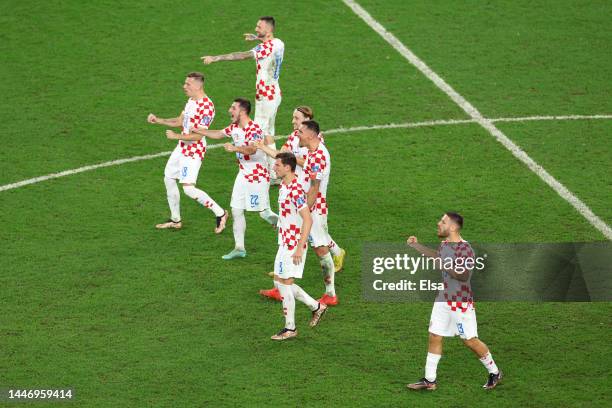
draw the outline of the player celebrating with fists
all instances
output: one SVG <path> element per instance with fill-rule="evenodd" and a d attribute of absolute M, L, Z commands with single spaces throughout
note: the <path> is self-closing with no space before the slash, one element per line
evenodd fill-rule
<path fill-rule="evenodd" d="M 444 239 L 436 251 L 419 243 L 416 237 L 412 236 L 407 239 L 408 245 L 427 257 L 441 259 L 440 265 L 461 265 L 461 268 L 446 268 L 442 270 L 444 285 L 444 289 L 439 292 L 434 303 L 429 326 L 429 342 L 425 370 L 425 377 L 418 382 L 406 385 L 409 389 L 418 390 L 435 390 L 437 386 L 436 378 L 437 366 L 442 356 L 443 337 L 451 337 L 459 335 L 465 345 L 477 355 L 489 374 L 487 382 L 482 387 L 486 389 L 492 389 L 496 387 L 502 378 L 502 372 L 498 369 L 486 344 L 478 338 L 476 316 L 470 281 L 474 261 L 466 262 L 466 259 L 474 259 L 474 254 L 469 243 L 462 238 L 460 234 L 463 224 L 463 217 L 455 212 L 446 212 L 438 223 L 438 237 Z M 461 258 L 461 262 L 456 261 Z M 467 267 L 472 264 L 472 268 Z"/>

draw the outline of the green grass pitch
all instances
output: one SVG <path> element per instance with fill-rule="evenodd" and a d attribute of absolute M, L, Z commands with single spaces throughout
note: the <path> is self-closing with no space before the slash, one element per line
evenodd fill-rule
<path fill-rule="evenodd" d="M 329 192 L 331 236 L 349 252 L 345 269 L 336 279 L 341 305 L 331 310 L 315 330 L 307 329 L 308 310 L 297 304 L 298 340 L 277 345 L 268 338 L 284 324 L 280 305 L 259 298 L 257 289 L 269 287 L 276 242 L 275 232 L 254 214 L 247 217 L 247 259 L 228 263 L 219 258 L 234 245 L 230 229 L 215 237 L 210 213 L 182 195 L 183 231 L 156 231 L 152 226 L 167 217 L 163 172 L 165 157 L 101 169 L 0 192 L 0 305 L 0 388 L 74 388 L 78 407 L 364 406 L 547 407 L 610 406 L 611 303 L 477 302 L 479 331 L 507 378 L 493 393 L 481 390 L 487 372 L 458 339 L 448 339 L 438 373 L 439 389 L 432 393 L 409 393 L 404 385 L 423 376 L 431 303 L 370 303 L 362 300 L 361 251 L 364 242 L 401 242 L 411 233 L 426 241 L 435 241 L 435 223 L 442 212 L 454 208 L 466 217 L 465 239 L 477 242 L 590 242 L 606 238 L 476 123 L 336 133 L 326 137 L 333 163 Z M 277 36 L 287 44 L 281 76 L 283 99 L 276 119 L 277 134 L 289 134 L 292 108 L 301 104 L 311 105 L 323 129 L 470 118 L 340 1 L 283 2 L 171 1 L 98 2 L 5 0 L 0 7 L 0 74 L 1 116 L 0 185 L 105 161 L 172 150 L 161 128 L 145 123 L 149 111 L 166 118 L 178 114 L 186 101 L 181 88 L 185 73 L 199 69 L 207 75 L 206 89 L 218 109 L 213 129 L 228 125 L 227 109 L 235 96 L 254 96 L 254 61 L 201 65 L 199 56 L 250 49 L 242 38 L 262 15 L 274 15 L 278 22 Z M 611 3 L 604 1 L 363 1 L 359 3 L 487 117 L 612 114 Z M 610 171 L 612 119 L 497 123 L 501 130 L 586 204 L 607 224 L 612 223 Z M 219 149 L 208 152 L 197 184 L 226 208 L 237 169 L 232 156 Z M 301 285 L 314 296 L 323 292 L 317 261 L 311 250 Z"/>

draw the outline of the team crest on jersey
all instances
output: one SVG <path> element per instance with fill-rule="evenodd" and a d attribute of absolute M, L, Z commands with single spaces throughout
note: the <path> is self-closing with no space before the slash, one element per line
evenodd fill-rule
<path fill-rule="evenodd" d="M 299 197 L 296 201 L 297 206 L 300 207 L 304 205 L 306 201 L 305 201 L 304 197 Z"/>
<path fill-rule="evenodd" d="M 315 172 L 319 172 L 320 170 L 320 166 L 317 164 L 313 164 L 312 167 L 312 171 Z"/>
<path fill-rule="evenodd" d="M 210 116 L 206 115 L 207 116 L 203 116 L 200 122 L 201 125 L 205 126 L 209 126 L 212 120 L 212 118 Z"/>

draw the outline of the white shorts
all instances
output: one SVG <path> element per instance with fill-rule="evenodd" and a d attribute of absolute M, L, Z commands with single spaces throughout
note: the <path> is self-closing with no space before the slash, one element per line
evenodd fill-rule
<path fill-rule="evenodd" d="M 278 108 L 281 102 L 281 98 L 280 96 L 271 101 L 267 99 L 256 100 L 255 107 L 255 113 L 254 120 L 261 128 L 265 136 L 266 135 L 275 135 L 275 119 Z"/>
<path fill-rule="evenodd" d="M 231 207 L 248 211 L 262 211 L 269 208 L 269 182 L 264 181 L 259 183 L 249 183 L 241 173 L 239 172 L 235 180 L 230 203 Z"/>
<path fill-rule="evenodd" d="M 311 213 L 313 223 L 311 229 L 308 239 L 310 245 L 315 248 L 323 246 L 327 246 L 331 243 L 331 238 L 328 232 L 327 219 L 327 215 L 320 215 L 316 211 Z"/>
<path fill-rule="evenodd" d="M 166 165 L 164 172 L 165 177 L 174 179 L 178 179 L 179 183 L 188 184 L 196 184 L 202 161 L 200 158 L 187 157 L 182 154 L 180 146 L 177 146 L 171 154 Z"/>
<path fill-rule="evenodd" d="M 284 279 L 293 278 L 301 279 L 302 278 L 305 262 L 307 251 L 307 246 L 304 250 L 301 263 L 296 266 L 293 262 L 292 256 L 296 249 L 288 250 L 284 245 L 280 245 L 274 263 L 274 275 Z"/>
<path fill-rule="evenodd" d="M 449 337 L 453 337 L 458 335 L 461 339 L 468 340 L 472 338 L 478 337 L 476 316 L 474 308 L 470 307 L 465 313 L 459 310 L 453 312 L 450 306 L 445 302 L 437 302 L 434 303 L 431 315 L 429 328 L 429 332 L 440 336 Z"/>

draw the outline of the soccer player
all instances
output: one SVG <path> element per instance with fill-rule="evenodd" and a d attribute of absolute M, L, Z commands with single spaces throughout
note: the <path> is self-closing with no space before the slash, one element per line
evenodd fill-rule
<path fill-rule="evenodd" d="M 187 74 L 183 87 L 184 91 L 189 98 L 182 113 L 177 118 L 162 119 L 151 113 L 146 120 L 150 123 L 164 125 L 170 127 L 182 127 L 182 133 L 178 134 L 171 130 L 166 131 L 167 139 L 178 140 L 178 144 L 170 156 L 165 168 L 164 177 L 171 217 L 168 221 L 155 225 L 159 229 L 182 229 L 182 222 L 180 212 L 180 193 L 176 181 L 182 184 L 184 193 L 205 207 L 210 209 L 216 215 L 216 226 L 214 231 L 217 235 L 225 229 L 228 213 L 223 209 L 205 192 L 195 187 L 200 167 L 206 152 L 206 139 L 193 132 L 200 129 L 207 129 L 214 119 L 215 111 L 213 101 L 204 93 L 204 74 L 197 72 Z"/>
<path fill-rule="evenodd" d="M 236 153 L 239 169 L 233 188 L 231 200 L 232 215 L 234 219 L 233 228 L 235 248 L 229 253 L 221 257 L 225 260 L 229 260 L 246 257 L 245 241 L 246 223 L 244 211 L 257 211 L 264 220 L 273 225 L 277 224 L 279 217 L 270 210 L 269 199 L 269 193 L 270 179 L 265 160 L 265 154 L 257 149 L 254 144 L 258 141 L 263 140 L 263 132 L 257 123 L 253 122 L 249 116 L 251 109 L 251 104 L 248 100 L 241 98 L 236 98 L 229 109 L 231 124 L 223 130 L 198 130 L 198 134 L 215 139 L 232 138 L 232 143 L 224 143 L 225 151 Z"/>
<path fill-rule="evenodd" d="M 274 264 L 274 277 L 282 297 L 282 302 L 285 319 L 285 326 L 281 331 L 271 337 L 272 340 L 281 341 L 296 337 L 298 333 L 295 324 L 295 299 L 305 303 L 312 312 L 311 327 L 316 326 L 328 308 L 324 303 L 316 301 L 299 286 L 293 280 L 302 278 L 307 250 L 307 239 L 313 222 L 311 216 L 304 191 L 295 173 L 296 165 L 296 158 L 292 153 L 284 152 L 278 154 L 275 161 L 275 172 L 283 179 L 280 186 L 278 199 L 279 207 L 278 240 L 279 245 Z"/>
<path fill-rule="evenodd" d="M 328 231 L 327 224 L 328 209 L 326 195 L 331 168 L 330 154 L 319 138 L 320 131 L 319 124 L 313 120 L 305 120 L 298 128 L 299 146 L 308 148 L 308 153 L 303 166 L 302 184 L 307 194 L 307 201 L 312 213 L 313 223 L 309 239 L 310 243 L 318 257 L 322 270 L 325 287 L 325 294 L 318 300 L 329 306 L 334 306 L 338 304 L 338 298 L 335 291 L 334 279 L 335 275 L 335 269 L 332 257 L 328 246 L 331 241 Z"/>
<path fill-rule="evenodd" d="M 220 61 L 229 61 L 249 59 L 253 58 L 256 62 L 256 100 L 254 121 L 259 124 L 265 134 L 275 136 L 275 119 L 278 108 L 281 102 L 281 92 L 279 84 L 279 78 L 284 52 L 284 43 L 279 39 L 274 37 L 275 19 L 270 16 L 264 16 L 258 20 L 255 30 L 256 34 L 245 33 L 245 41 L 261 41 L 252 50 L 215 56 L 205 56 L 201 57 L 205 65 Z M 277 179 L 273 170 L 274 159 L 266 159 L 273 179 Z M 270 148 L 277 148 L 273 138 L 270 144 Z"/>
<path fill-rule="evenodd" d="M 459 335 L 465 345 L 477 355 L 489 374 L 487 382 L 482 387 L 486 389 L 494 389 L 502 379 L 502 373 L 498 368 L 486 344 L 478 338 L 476 316 L 470 281 L 472 268 L 467 268 L 475 262 L 461 261 L 462 268 L 457 268 L 457 258 L 474 259 L 474 254 L 469 243 L 462 238 L 460 234 L 463 224 L 463 217 L 455 212 L 446 212 L 438 223 L 438 237 L 443 239 L 437 251 L 420 244 L 415 236 L 409 237 L 407 241 L 408 245 L 428 257 L 441 260 L 440 265 L 451 263 L 456 267 L 442 270 L 444 285 L 444 289 L 439 292 L 434 303 L 429 326 L 429 340 L 428 351 L 425 368 L 425 377 L 418 382 L 406 385 L 409 389 L 418 390 L 435 390 L 437 386 L 436 377 L 437 365 L 442 356 L 443 337 L 452 337 Z"/>
<path fill-rule="evenodd" d="M 303 175 L 303 166 L 308 154 L 308 148 L 300 146 L 299 141 L 298 130 L 302 123 L 307 120 L 312 120 L 314 116 L 312 108 L 305 106 L 298 106 L 293 113 L 292 123 L 294 131 L 289 135 L 287 141 L 281 148 L 281 152 L 292 152 L 296 157 L 297 164 L 296 169 L 296 173 L 305 190 L 309 189 L 309 184 Z M 330 241 L 328 245 L 334 264 L 334 272 L 338 272 L 343 268 L 343 264 L 346 253 L 344 249 L 340 248 L 330 236 Z M 266 290 L 260 290 L 261 295 L 280 301 L 281 297 L 276 284 L 274 288 Z M 275 157 L 279 152 L 263 143 L 258 143 L 257 147 L 262 150 L 271 157 Z M 318 135 L 323 143 L 322 135 Z"/>

